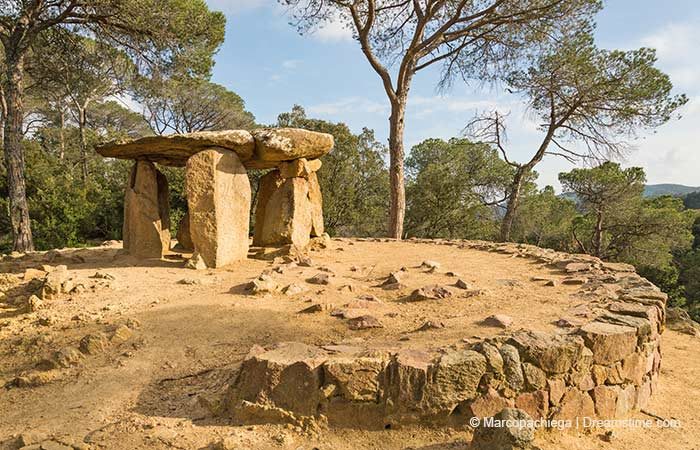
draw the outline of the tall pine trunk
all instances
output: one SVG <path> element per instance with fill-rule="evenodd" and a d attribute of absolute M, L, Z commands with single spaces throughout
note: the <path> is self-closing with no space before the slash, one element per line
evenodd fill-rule
<path fill-rule="evenodd" d="M 81 172 L 83 184 L 87 184 L 88 172 L 87 149 L 87 145 L 85 133 L 86 118 L 86 114 L 85 105 L 78 106 L 79 124 L 80 150 L 81 166 L 82 170 Z"/>
<path fill-rule="evenodd" d="M 388 231 L 389 237 L 399 240 L 403 238 L 403 230 L 406 207 L 404 170 L 404 140 L 406 96 L 399 96 L 397 100 L 392 102 L 391 109 L 389 136 L 390 170 L 390 176 L 391 198 L 389 217 L 389 227 Z"/>
<path fill-rule="evenodd" d="M 506 212 L 501 225 L 500 236 L 501 242 L 509 242 L 511 238 L 512 229 L 515 217 L 520 204 L 521 193 L 526 173 L 526 169 L 523 167 L 519 167 L 516 172 L 511 187 L 506 207 Z"/>
<path fill-rule="evenodd" d="M 25 252 L 34 250 L 26 191 L 25 174 L 25 161 L 22 146 L 22 131 L 24 114 L 22 101 L 23 95 L 24 53 L 11 55 L 9 49 L 5 49 L 9 56 L 6 58 L 7 66 L 6 94 L 7 110 L 4 133 L 4 153 L 7 175 L 10 209 L 10 216 L 13 238 L 13 250 L 21 252 Z"/>

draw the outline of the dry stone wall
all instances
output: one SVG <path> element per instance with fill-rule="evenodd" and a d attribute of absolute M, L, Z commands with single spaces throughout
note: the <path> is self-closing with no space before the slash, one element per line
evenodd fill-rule
<path fill-rule="evenodd" d="M 303 422 L 324 419 L 332 426 L 378 429 L 394 427 L 402 424 L 465 425 L 471 417 L 490 417 L 507 407 L 518 407 L 534 418 L 564 422 L 586 417 L 606 419 L 623 417 L 632 410 L 643 408 L 657 389 L 661 360 L 660 338 L 664 327 L 667 296 L 655 286 L 635 273 L 630 265 L 605 263 L 596 258 L 561 253 L 526 245 L 465 241 L 413 240 L 433 244 L 438 243 L 532 259 L 564 273 L 563 283 L 577 285 L 582 295 L 589 299 L 590 313 L 584 324 L 573 325 L 566 334 L 545 333 L 522 329 L 472 344 L 459 343 L 437 350 L 414 349 L 394 351 L 364 346 L 335 345 L 315 346 L 292 342 L 282 343 L 267 348 L 255 347 L 244 361 L 223 402 L 226 412 L 238 422 Z"/>

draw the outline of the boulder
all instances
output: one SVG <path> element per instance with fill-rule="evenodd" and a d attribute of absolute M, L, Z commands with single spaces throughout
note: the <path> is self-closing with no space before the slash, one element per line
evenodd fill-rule
<path fill-rule="evenodd" d="M 170 242 L 169 196 L 167 180 L 163 174 L 158 171 L 153 163 L 145 161 L 137 161 L 132 169 L 125 196 L 124 207 L 123 242 L 124 249 L 131 255 L 142 258 L 160 258 L 169 250 Z"/>
<path fill-rule="evenodd" d="M 550 335 L 546 333 L 524 330 L 515 332 L 509 342 L 520 350 L 527 360 L 535 364 L 546 372 L 557 374 L 568 372 L 579 360 L 582 356 L 584 347 L 582 338 L 575 336 L 568 336 Z"/>
<path fill-rule="evenodd" d="M 385 368 L 388 362 L 387 358 L 375 357 L 340 357 L 331 359 L 324 364 L 324 382 L 334 384 L 343 398 L 349 401 L 365 401 L 376 402 L 380 398 Z"/>
<path fill-rule="evenodd" d="M 489 388 L 486 393 L 470 402 L 466 410 L 467 416 L 482 418 L 491 417 L 507 407 L 513 407 L 513 401 L 500 396 L 495 389 Z"/>
<path fill-rule="evenodd" d="M 540 390 L 527 393 L 522 393 L 516 397 L 515 402 L 516 407 L 525 411 L 532 417 L 536 419 L 542 419 L 547 417 L 549 410 L 549 396 L 547 390 Z"/>
<path fill-rule="evenodd" d="M 414 301 L 437 300 L 447 298 L 452 296 L 452 292 L 442 286 L 436 285 L 430 285 L 414 290 L 409 298 L 410 301 Z"/>
<path fill-rule="evenodd" d="M 486 358 L 479 353 L 471 350 L 451 350 L 441 356 L 430 376 L 428 385 L 426 389 L 426 394 L 429 405 L 440 410 L 449 412 L 462 401 L 473 399 L 477 396 L 477 388 L 482 377 L 486 371 Z"/>
<path fill-rule="evenodd" d="M 503 369 L 505 381 L 507 386 L 514 391 L 520 391 L 524 386 L 524 376 L 519 353 L 516 347 L 509 344 L 503 344 L 499 350 L 503 361 Z"/>
<path fill-rule="evenodd" d="M 290 244 L 302 248 L 306 247 L 309 243 L 312 230 L 312 205 L 309 198 L 309 181 L 303 178 L 290 178 L 285 180 L 279 175 L 279 171 L 273 171 L 261 178 L 256 215 L 254 246 L 278 246 Z"/>
<path fill-rule="evenodd" d="M 251 191 L 247 173 L 235 152 L 221 148 L 213 148 L 197 153 L 188 160 L 186 171 L 186 184 L 190 221 L 190 231 L 194 249 L 202 258 L 207 266 L 211 268 L 221 267 L 247 258 L 249 243 L 248 239 Z"/>
<path fill-rule="evenodd" d="M 192 241 L 190 230 L 190 220 L 189 213 L 186 213 L 179 222 L 177 231 L 176 238 L 178 242 L 185 250 L 190 251 L 194 251 L 194 245 Z"/>
<path fill-rule="evenodd" d="M 294 413 L 304 415 L 315 415 L 319 404 L 322 376 L 322 365 L 328 358 L 328 353 L 317 347 L 295 342 L 279 344 L 268 349 L 255 348 L 243 362 L 237 378 L 229 394 L 229 399 L 234 409 L 243 401 L 262 403 L 270 402 L 279 407 Z"/>
<path fill-rule="evenodd" d="M 301 158 L 316 159 L 328 153 L 334 146 L 333 136 L 329 134 L 291 128 L 275 128 L 273 129 L 257 129 L 252 132 L 255 140 L 255 154 L 253 159 L 247 163 L 247 167 L 258 169 L 276 167 L 279 162 L 296 160 Z"/>
<path fill-rule="evenodd" d="M 593 352 L 593 363 L 605 365 L 611 364 L 624 358 L 634 352 L 636 347 L 637 342 L 636 329 L 630 327 L 601 322 L 595 321 L 584 325 L 581 329 L 581 333 L 587 345 Z"/>
<path fill-rule="evenodd" d="M 533 442 L 535 434 L 534 421 L 526 412 L 520 409 L 512 408 L 505 408 L 494 416 L 494 423 L 490 426 L 483 421 L 475 430 L 470 449 L 475 450 L 521 450 L 534 449 Z"/>

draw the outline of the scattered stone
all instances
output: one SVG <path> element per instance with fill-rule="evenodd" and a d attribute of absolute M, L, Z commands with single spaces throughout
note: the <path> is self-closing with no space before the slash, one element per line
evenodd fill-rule
<path fill-rule="evenodd" d="M 322 312 L 324 309 L 323 305 L 319 304 L 314 304 L 310 306 L 298 312 L 298 313 L 303 314 L 308 314 Z"/>
<path fill-rule="evenodd" d="M 426 260 L 421 263 L 420 267 L 423 268 L 430 270 L 437 270 L 440 268 L 441 264 L 439 262 L 428 260 Z"/>
<path fill-rule="evenodd" d="M 550 280 L 545 283 L 545 286 L 550 287 L 556 287 L 558 285 L 557 281 L 553 280 Z"/>
<path fill-rule="evenodd" d="M 370 315 L 365 315 L 348 320 L 348 327 L 352 330 L 360 330 L 376 328 L 383 328 L 383 326 L 379 320 L 374 317 Z"/>
<path fill-rule="evenodd" d="M 462 276 L 458 273 L 451 271 L 449 271 L 445 273 L 446 276 L 451 277 L 456 277 L 458 278 Z"/>
<path fill-rule="evenodd" d="M 371 302 L 381 302 L 381 300 L 377 297 L 371 294 L 365 294 L 357 296 L 358 300 L 366 301 Z"/>
<path fill-rule="evenodd" d="M 513 322 L 513 320 L 510 316 L 499 314 L 493 315 L 488 317 L 482 321 L 482 325 L 486 326 L 502 328 L 507 328 L 511 326 Z"/>
<path fill-rule="evenodd" d="M 471 450 L 525 450 L 534 449 L 533 442 L 535 433 L 534 422 L 531 416 L 521 409 L 509 408 L 505 408 L 495 415 L 493 420 L 501 426 L 486 426 L 483 420 L 479 427 L 475 430 L 471 445 Z"/>
<path fill-rule="evenodd" d="M 113 343 L 120 343 L 128 341 L 133 335 L 133 331 L 129 327 L 125 325 L 119 325 L 114 331 L 110 339 Z"/>
<path fill-rule="evenodd" d="M 201 255 L 196 251 L 192 256 L 185 264 L 185 268 L 197 270 L 203 270 L 207 269 L 207 265 Z"/>
<path fill-rule="evenodd" d="M 430 285 L 414 290 L 408 299 L 411 301 L 418 301 L 433 300 L 444 299 L 452 296 L 452 292 L 444 287 L 437 285 Z"/>
<path fill-rule="evenodd" d="M 27 308 L 28 312 L 35 312 L 45 308 L 45 303 L 35 295 L 31 295 L 27 301 Z"/>
<path fill-rule="evenodd" d="M 582 277 L 567 277 L 562 280 L 562 284 L 567 285 L 582 285 L 587 283 L 588 282 L 588 278 Z"/>
<path fill-rule="evenodd" d="M 319 273 L 314 276 L 306 280 L 308 283 L 318 285 L 326 285 L 330 284 L 331 280 L 331 276 L 327 273 Z"/>
<path fill-rule="evenodd" d="M 471 289 L 471 285 L 462 279 L 458 279 L 455 283 L 455 286 L 460 289 L 467 290 Z"/>
<path fill-rule="evenodd" d="M 258 278 L 249 283 L 248 288 L 250 293 L 255 295 L 260 294 L 269 294 L 274 293 L 278 291 L 279 287 L 278 283 L 270 276 L 265 274 L 261 274 Z"/>
<path fill-rule="evenodd" d="M 79 348 L 82 353 L 90 355 L 95 355 L 100 353 L 104 351 L 107 346 L 107 340 L 104 335 L 100 334 L 90 334 L 83 337 L 80 342 Z"/>
<path fill-rule="evenodd" d="M 401 285 L 402 281 L 407 275 L 405 271 L 400 270 L 398 271 L 392 272 L 382 284 L 385 288 L 388 286 L 392 286 Z"/>
<path fill-rule="evenodd" d="M 315 264 L 313 264 L 313 260 L 309 257 L 304 255 L 300 255 L 298 259 L 298 265 L 301 267 L 311 267 Z"/>
<path fill-rule="evenodd" d="M 47 274 L 48 273 L 44 271 L 31 268 L 27 268 L 29 269 L 26 269 L 23 276 L 23 280 L 26 282 L 35 279 L 43 279 Z"/>
<path fill-rule="evenodd" d="M 202 284 L 201 280 L 190 278 L 185 278 L 178 281 L 178 284 L 185 285 L 200 285 Z"/>
<path fill-rule="evenodd" d="M 445 328 L 444 322 L 429 320 L 422 325 L 413 332 L 419 332 Z"/>
<path fill-rule="evenodd" d="M 291 283 L 283 289 L 283 293 L 288 296 L 292 296 L 297 295 L 303 293 L 307 291 L 306 287 L 300 284 L 296 283 Z"/>
<path fill-rule="evenodd" d="M 99 271 L 90 277 L 91 278 L 96 279 L 115 280 L 115 277 L 108 273 Z"/>
<path fill-rule="evenodd" d="M 564 270 L 568 273 L 588 272 L 592 269 L 592 265 L 588 263 L 570 263 L 565 266 Z"/>
<path fill-rule="evenodd" d="M 53 356 L 53 361 L 56 367 L 67 368 L 78 365 L 81 361 L 83 357 L 80 351 L 74 347 L 65 347 L 57 351 Z"/>

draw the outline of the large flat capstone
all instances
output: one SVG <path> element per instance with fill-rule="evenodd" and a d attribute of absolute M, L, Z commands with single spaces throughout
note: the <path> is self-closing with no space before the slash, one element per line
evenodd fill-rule
<path fill-rule="evenodd" d="M 274 129 L 260 129 L 250 132 L 243 130 L 210 131 L 162 136 L 153 136 L 132 140 L 116 141 L 97 147 L 96 151 L 102 156 L 123 159 L 132 159 L 149 161 L 169 166 L 184 167 L 189 157 L 211 147 L 219 147 L 235 152 L 247 168 L 264 169 L 277 167 L 281 162 L 295 160 L 301 158 L 314 159 L 324 155 L 333 148 L 334 142 L 332 135 L 294 128 L 276 128 Z"/>

